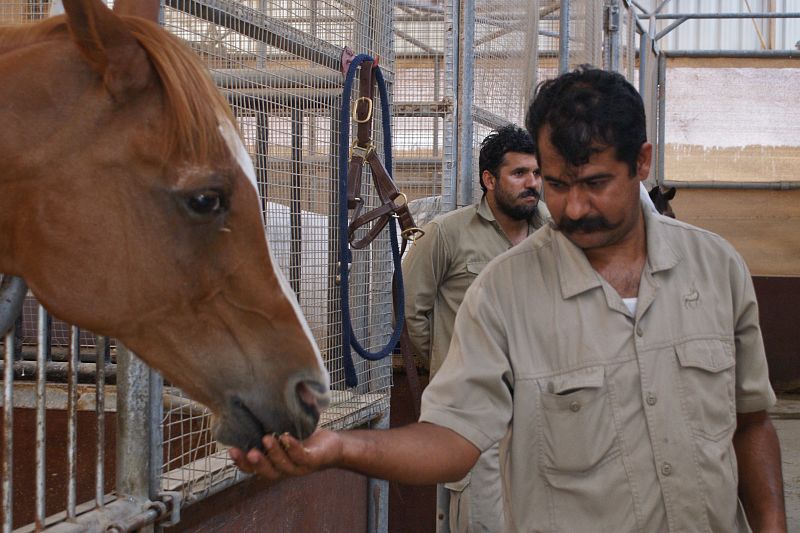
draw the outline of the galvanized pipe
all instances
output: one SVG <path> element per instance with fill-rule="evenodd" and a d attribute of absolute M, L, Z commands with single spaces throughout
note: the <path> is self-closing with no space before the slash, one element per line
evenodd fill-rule
<path fill-rule="evenodd" d="M 67 412 L 68 419 L 67 424 L 67 457 L 68 485 L 67 490 L 67 516 L 70 520 L 76 516 L 77 496 L 77 463 L 76 459 L 77 453 L 77 405 L 78 395 L 77 391 L 80 344 L 80 330 L 75 326 L 70 327 L 70 347 L 67 377 L 68 381 Z"/>
<path fill-rule="evenodd" d="M 666 58 L 662 52 L 658 56 L 657 83 L 656 91 L 657 105 L 657 163 L 655 179 L 656 184 L 660 184 L 664 181 L 665 172 L 666 136 L 665 138 L 666 122 Z"/>
<path fill-rule="evenodd" d="M 569 70 L 569 52 L 570 48 L 569 43 L 570 33 L 569 28 L 570 0 L 561 0 L 561 4 L 559 18 L 559 74 L 563 74 Z"/>
<path fill-rule="evenodd" d="M 46 516 L 46 450 L 45 446 L 46 434 L 45 420 L 46 416 L 46 365 L 49 353 L 50 341 L 50 323 L 47 311 L 40 305 L 38 311 L 37 344 L 36 411 L 35 476 L 36 491 L 35 514 L 35 521 L 37 529 L 43 529 Z"/>
<path fill-rule="evenodd" d="M 150 428 L 149 424 L 151 416 L 149 367 L 119 342 L 117 342 L 118 374 L 117 395 L 118 399 L 117 403 L 116 490 L 118 496 L 144 500 L 149 498 L 150 451 L 148 445 L 150 441 Z"/>
<path fill-rule="evenodd" d="M 796 50 L 718 50 L 714 51 L 700 50 L 665 50 L 661 52 L 669 58 L 736 58 L 759 59 L 800 59 L 800 51 Z"/>
<path fill-rule="evenodd" d="M 104 337 L 97 337 L 96 348 L 97 352 L 96 363 L 96 377 L 95 381 L 96 389 L 96 454 L 95 475 L 96 479 L 95 488 L 95 507 L 102 508 L 104 504 L 104 482 L 105 478 L 104 473 L 105 443 L 105 372 L 106 354 L 108 350 L 108 338 Z"/>
<path fill-rule="evenodd" d="M 744 190 L 795 190 L 800 189 L 800 181 L 786 182 L 734 182 L 712 181 L 682 181 L 664 180 L 663 185 L 669 187 L 675 187 L 681 189 L 731 189 L 735 190 L 739 189 Z"/>
<path fill-rule="evenodd" d="M 474 92 L 474 66 L 475 0 L 463 0 L 459 2 L 458 47 L 458 67 L 456 97 L 458 103 L 456 113 L 456 119 L 458 131 L 458 154 L 456 175 L 458 182 L 458 198 L 459 206 L 465 206 L 473 203 L 473 114 Z"/>
<path fill-rule="evenodd" d="M 702 19 L 767 19 L 800 18 L 800 12 L 777 13 L 763 12 L 758 12 L 754 13 L 668 13 L 664 14 L 656 13 L 646 13 L 637 15 L 639 19 L 645 19 L 654 18 L 658 20 Z"/>
<path fill-rule="evenodd" d="M 15 346 L 15 331 L 13 327 L 5 337 L 4 370 L 4 403 L 3 407 L 4 417 L 3 427 L 4 439 L 4 450 L 2 470 L 2 483 L 3 495 L 2 500 L 3 522 L 3 533 L 11 533 L 13 521 L 13 401 L 13 384 L 14 380 L 13 369 Z"/>
<path fill-rule="evenodd" d="M 385 480 L 373 478 L 369 478 L 368 483 L 368 525 L 367 529 L 368 533 L 388 533 L 388 528 L 389 483 Z M 390 409 L 388 406 L 385 411 L 374 421 L 370 422 L 369 428 L 377 430 L 388 429 L 390 425 Z"/>

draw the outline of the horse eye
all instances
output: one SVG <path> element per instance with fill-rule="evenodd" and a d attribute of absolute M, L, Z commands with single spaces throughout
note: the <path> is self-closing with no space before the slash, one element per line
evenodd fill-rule
<path fill-rule="evenodd" d="M 224 208 L 224 197 L 220 191 L 212 190 L 204 190 L 204 191 L 194 194 L 188 198 L 188 207 L 195 213 L 201 215 L 209 215 L 221 212 Z"/>

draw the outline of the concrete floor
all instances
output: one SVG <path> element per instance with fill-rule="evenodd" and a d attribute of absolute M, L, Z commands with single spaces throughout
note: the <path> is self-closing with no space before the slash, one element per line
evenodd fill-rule
<path fill-rule="evenodd" d="M 774 424 L 779 436 L 782 454 L 783 471 L 788 529 L 789 533 L 800 533 L 800 395 L 787 395 L 780 398 L 778 404 L 771 412 Z"/>

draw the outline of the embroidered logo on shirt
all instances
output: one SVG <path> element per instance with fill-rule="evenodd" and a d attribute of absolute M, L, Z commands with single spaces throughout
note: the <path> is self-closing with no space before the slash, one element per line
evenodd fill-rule
<path fill-rule="evenodd" d="M 700 306 L 700 294 L 696 289 L 693 284 L 689 293 L 683 296 L 683 303 L 685 308 L 690 309 L 694 309 Z"/>

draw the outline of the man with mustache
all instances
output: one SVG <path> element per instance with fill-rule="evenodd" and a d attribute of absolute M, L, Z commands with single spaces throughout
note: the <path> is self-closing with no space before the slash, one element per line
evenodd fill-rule
<path fill-rule="evenodd" d="M 583 67 L 540 85 L 525 122 L 533 137 L 552 224 L 492 261 L 470 287 L 459 310 L 447 359 L 423 395 L 421 423 L 383 431 L 319 431 L 302 444 L 288 436 L 263 438 L 266 454 L 236 450 L 230 454 L 241 469 L 275 479 L 335 466 L 386 479 L 419 484 L 458 479 L 471 468 L 481 453 L 499 439 L 506 531 L 567 532 L 751 532 L 786 532 L 779 441 L 766 410 L 776 402 L 769 380 L 754 288 L 745 262 L 729 243 L 713 233 L 652 213 L 640 200 L 639 182 L 649 174 L 653 148 L 646 138 L 644 106 L 636 90 L 619 74 Z"/>
<path fill-rule="evenodd" d="M 482 142 L 479 158 L 479 177 L 483 195 L 479 202 L 439 216 L 423 228 L 425 234 L 410 250 L 403 263 L 406 298 L 405 312 L 410 340 L 418 353 L 428 360 L 432 379 L 442 364 L 449 348 L 456 314 L 467 290 L 480 272 L 491 260 L 520 242 L 546 223 L 550 216 L 540 198 L 542 186 L 532 140 L 528 133 L 515 125 L 507 125 L 489 134 Z M 438 533 L 487 532 L 503 531 L 502 487 L 500 482 L 499 445 L 495 444 L 484 452 L 469 474 L 456 482 L 439 485 L 437 497 L 437 529 Z"/>

